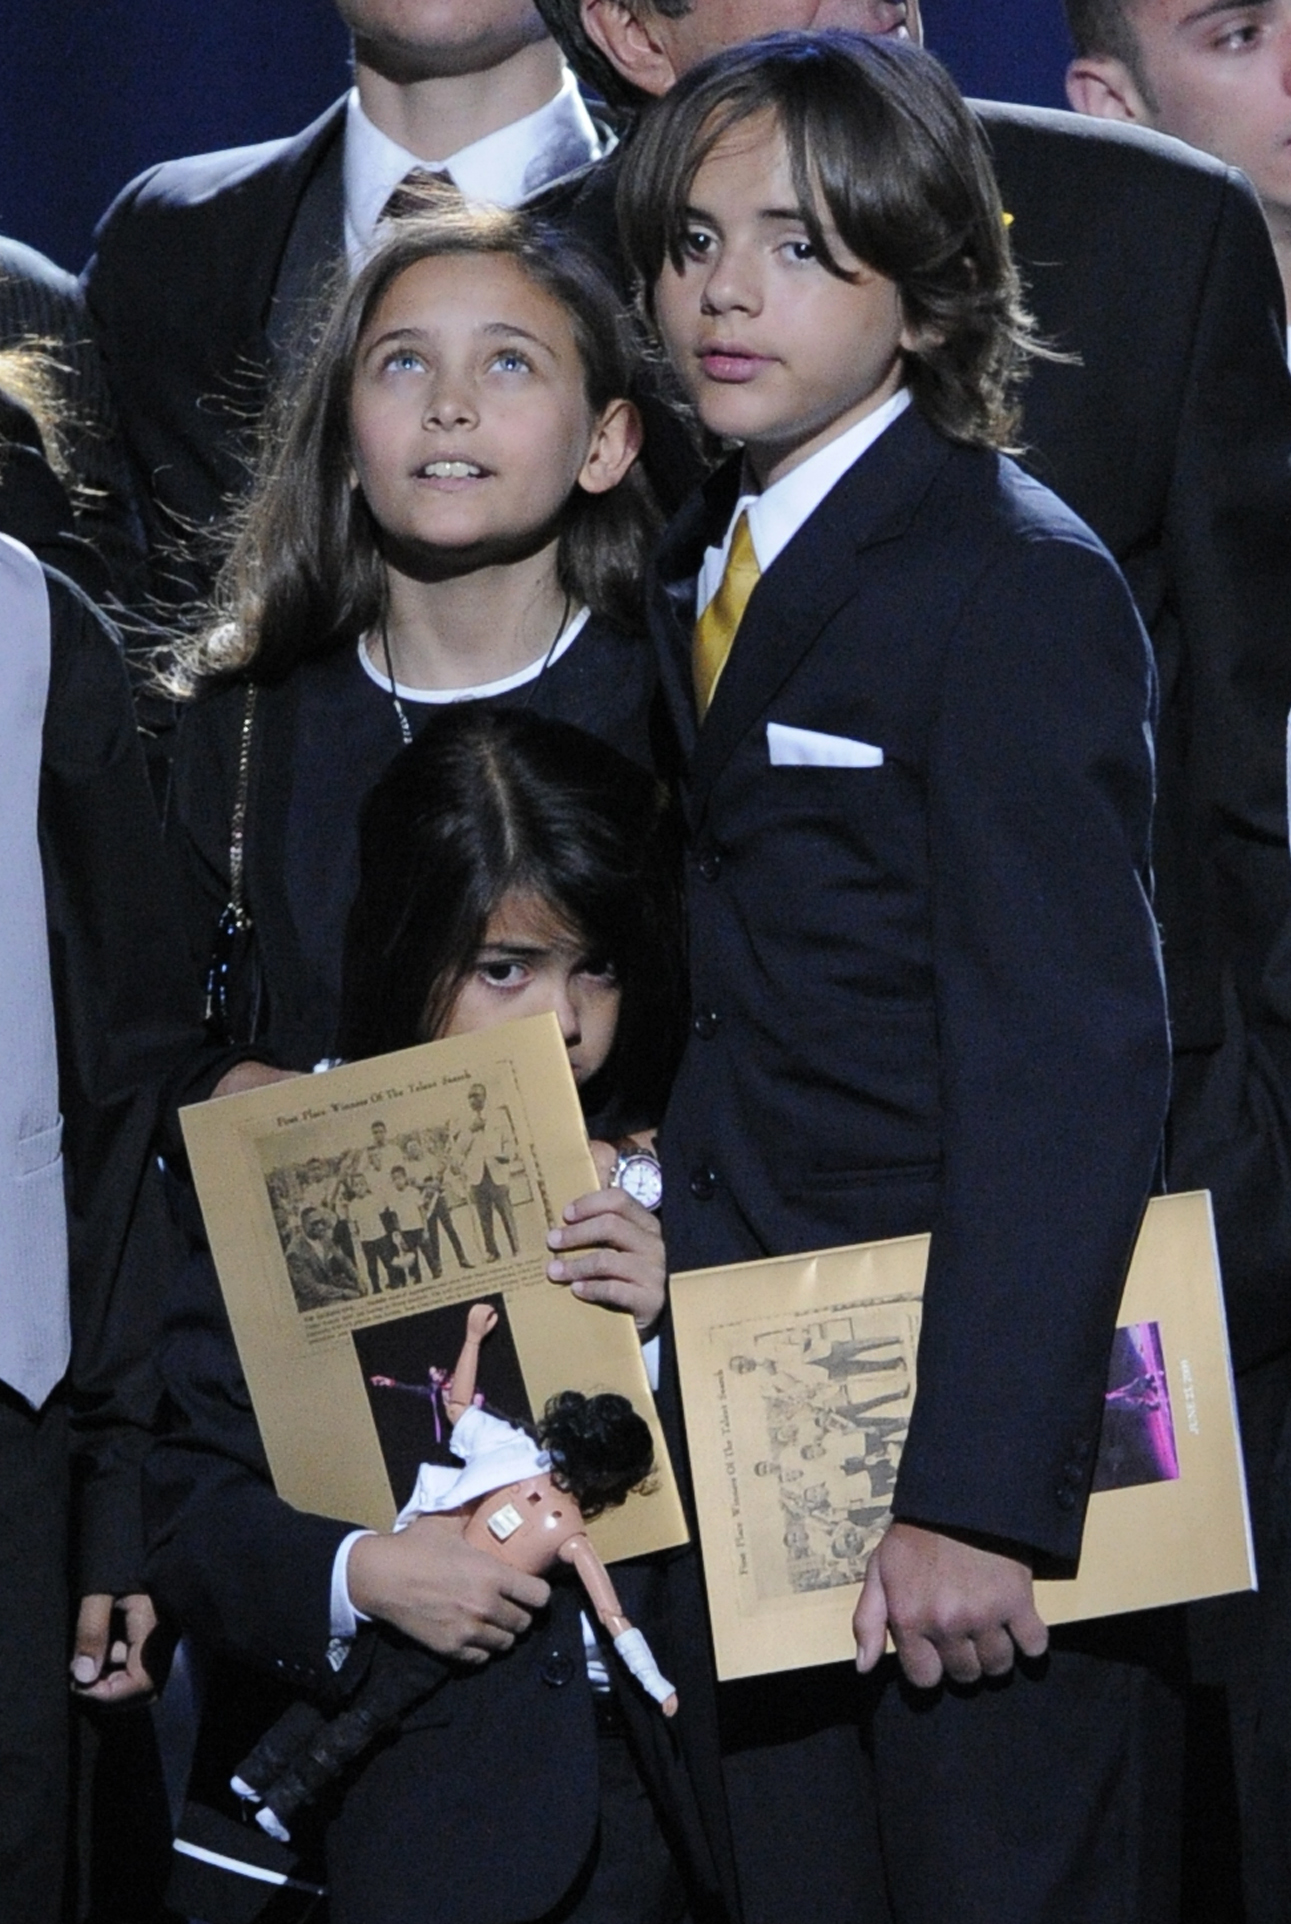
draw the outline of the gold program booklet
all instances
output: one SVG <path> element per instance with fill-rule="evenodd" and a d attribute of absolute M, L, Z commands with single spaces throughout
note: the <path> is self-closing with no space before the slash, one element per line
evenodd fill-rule
<path fill-rule="evenodd" d="M 675 1275 L 672 1309 L 718 1671 L 726 1679 L 851 1659 L 851 1612 L 869 1555 L 885 1528 L 916 1387 L 916 1357 L 929 1237 L 920 1236 Z M 1209 1194 L 1195 1191 L 1151 1200 L 1128 1275 L 1110 1361 L 1101 1440 L 1078 1571 L 1071 1579 L 1036 1582 L 1037 1608 L 1048 1623 L 1063 1623 L 1253 1588 L 1254 1567 Z"/>
<path fill-rule="evenodd" d="M 547 1235 L 570 1201 L 599 1187 L 559 1023 L 547 1014 L 186 1108 L 180 1118 L 237 1347 L 278 1493 L 298 1508 L 381 1529 L 389 1528 L 423 1461 L 453 1462 L 442 1392 L 462 1344 L 468 1306 L 487 1300 L 500 1316 L 481 1353 L 479 1387 L 489 1404 L 512 1418 L 538 1418 L 548 1397 L 565 1389 L 626 1394 L 652 1427 L 657 1462 L 653 1488 L 593 1523 L 589 1531 L 607 1563 L 685 1542 L 684 1517 L 632 1319 L 580 1301 L 546 1277 Z"/>

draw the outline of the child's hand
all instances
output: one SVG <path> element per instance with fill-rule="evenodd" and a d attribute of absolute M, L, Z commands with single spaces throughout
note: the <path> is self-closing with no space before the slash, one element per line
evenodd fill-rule
<path fill-rule="evenodd" d="M 493 1655 L 508 1651 L 551 1597 L 549 1585 L 464 1542 L 462 1519 L 433 1516 L 417 1517 L 404 1531 L 360 1537 L 351 1548 L 346 1573 L 351 1602 L 361 1613 L 387 1621 L 443 1658 L 480 1666 Z"/>
<path fill-rule="evenodd" d="M 666 1257 L 659 1220 L 619 1187 L 607 1187 L 575 1200 L 564 1211 L 564 1225 L 548 1232 L 548 1245 L 553 1251 L 569 1252 L 548 1264 L 547 1273 L 552 1281 L 568 1283 L 578 1298 L 630 1313 L 642 1338 L 649 1336 L 663 1311 L 666 1293 Z M 606 1178 L 616 1156 L 606 1145 L 593 1144 L 599 1172 Z M 608 1166 L 596 1153 L 604 1149 L 609 1154 Z"/>
<path fill-rule="evenodd" d="M 911 1684 L 930 1689 L 947 1677 L 959 1684 L 973 1684 L 985 1676 L 1004 1676 L 1013 1666 L 1015 1650 L 1033 1659 L 1045 1653 L 1049 1632 L 1035 1609 L 1030 1566 L 1013 1555 L 899 1520 L 892 1523 L 871 1556 L 854 1617 L 858 1669 L 867 1673 L 878 1663 L 890 1627 L 898 1658 Z"/>

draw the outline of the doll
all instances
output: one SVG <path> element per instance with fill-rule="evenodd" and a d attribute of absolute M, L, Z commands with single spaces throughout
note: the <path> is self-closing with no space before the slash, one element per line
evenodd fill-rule
<path fill-rule="evenodd" d="M 544 1575 L 557 1561 L 572 1565 L 623 1663 L 669 1718 L 677 1712 L 677 1693 L 659 1671 L 644 1637 L 625 1617 L 605 1566 L 587 1535 L 585 1525 L 641 1487 L 653 1468 L 653 1445 L 647 1425 L 623 1396 L 566 1391 L 549 1400 L 535 1438 L 526 1428 L 485 1410 L 475 1398 L 480 1345 L 497 1323 L 497 1310 L 481 1302 L 469 1310 L 464 1345 L 442 1400 L 454 1426 L 450 1443 L 463 1468 L 424 1464 L 395 1529 L 428 1512 L 461 1516 L 465 1540 L 531 1575 Z M 271 1836 L 287 1842 L 287 1821 L 383 1732 L 432 1694 L 448 1674 L 449 1666 L 418 1644 L 376 1641 L 366 1676 L 345 1710 L 331 1719 L 305 1702 L 292 1707 L 266 1735 L 232 1778 L 232 1789 L 246 1802 L 259 1805 L 255 1821 Z"/>

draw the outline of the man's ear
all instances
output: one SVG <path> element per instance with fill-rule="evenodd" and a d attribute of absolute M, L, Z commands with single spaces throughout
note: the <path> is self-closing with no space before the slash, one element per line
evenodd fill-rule
<path fill-rule="evenodd" d="M 623 0 L 581 0 L 582 23 L 588 38 L 629 84 L 650 95 L 660 97 L 669 91 L 679 76 L 662 37 L 654 29 L 655 17 L 651 9 L 643 18 Z"/>
<path fill-rule="evenodd" d="M 1113 56 L 1085 55 L 1072 60 L 1066 75 L 1066 93 L 1072 109 L 1078 113 L 1147 126 L 1153 125 L 1153 115 L 1138 84 L 1126 64 Z"/>

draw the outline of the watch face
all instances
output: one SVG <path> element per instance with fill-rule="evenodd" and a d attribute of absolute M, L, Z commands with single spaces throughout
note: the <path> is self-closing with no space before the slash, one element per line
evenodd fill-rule
<path fill-rule="evenodd" d="M 652 1211 L 658 1208 L 662 1200 L 663 1187 L 661 1167 L 654 1157 L 644 1152 L 623 1156 L 618 1164 L 617 1184 L 644 1207 Z"/>

